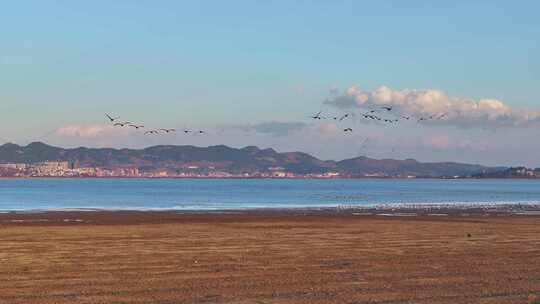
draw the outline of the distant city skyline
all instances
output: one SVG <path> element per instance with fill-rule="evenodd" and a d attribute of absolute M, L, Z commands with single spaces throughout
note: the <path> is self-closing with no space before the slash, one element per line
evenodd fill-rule
<path fill-rule="evenodd" d="M 413 158 L 423 161 L 454 161 L 492 165 L 540 167 L 540 76 L 540 21 L 537 16 L 540 6 L 538 1 L 457 1 L 438 3 L 422 1 L 338 1 L 274 2 L 162 1 L 157 3 L 144 1 L 95 1 L 84 3 L 57 1 L 19 1 L 5 4 L 0 15 L 0 114 L 0 144 L 10 142 L 21 144 L 40 141 L 59 146 L 122 147 L 139 148 L 159 144 L 217 145 L 270 147 L 282 151 L 305 151 L 323 159 L 341 159 L 363 155 L 378 158 Z M 362 120 L 359 114 L 366 108 L 376 108 L 382 105 L 393 105 L 398 113 L 417 117 L 449 113 L 445 121 L 420 123 L 409 121 L 390 126 Z M 200 128 L 209 131 L 204 135 L 173 134 L 158 136 L 145 136 L 135 129 L 111 127 L 105 112 L 153 128 Z M 314 121 L 308 117 L 320 111 L 328 115 L 357 114 L 352 118 L 338 124 L 332 120 Z M 351 127 L 354 132 L 345 134 L 342 129 Z"/>

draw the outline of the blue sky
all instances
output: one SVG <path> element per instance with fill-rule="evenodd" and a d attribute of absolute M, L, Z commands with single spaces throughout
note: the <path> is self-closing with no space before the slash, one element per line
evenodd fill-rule
<path fill-rule="evenodd" d="M 540 2 L 535 1 L 276 1 L 127 1 L 14 1 L 3 4 L 0 16 L 0 111 L 4 114 L 0 124 L 0 141 L 23 143 L 40 140 L 60 145 L 127 146 L 138 147 L 156 143 L 190 144 L 273 145 L 280 150 L 302 149 L 324 158 L 354 157 L 359 151 L 347 152 L 341 138 L 328 140 L 335 144 L 330 149 L 327 141 L 299 141 L 294 136 L 261 134 L 250 136 L 234 131 L 205 139 L 180 137 L 153 139 L 125 133 L 96 138 L 81 136 L 60 136 L 53 131 L 66 126 L 93 126 L 104 123 L 103 112 L 111 112 L 149 125 L 178 127 L 194 126 L 227 131 L 241 125 L 254 125 L 270 122 L 302 122 L 317 110 L 338 111 L 322 106 L 332 87 L 343 92 L 355 84 L 370 92 L 384 85 L 396 91 L 430 89 L 443 91 L 450 96 L 479 100 L 485 98 L 501 100 L 507 107 L 535 109 L 540 107 L 540 59 Z M 492 131 L 481 138 L 488 138 L 496 148 L 485 157 L 485 148 L 473 152 L 465 145 L 456 145 L 456 154 L 421 146 L 391 156 L 388 145 L 370 152 L 374 157 L 414 157 L 424 160 L 454 160 L 509 164 L 508 151 L 499 145 L 500 138 L 516 132 L 533 145 L 539 127 L 529 126 L 516 129 Z M 409 128 L 393 132 L 359 123 L 358 128 L 367 130 L 356 139 L 360 143 L 372 132 L 383 138 L 410 136 L 443 136 L 471 141 L 477 129 L 464 132 L 455 126 L 420 130 Z M 540 161 L 524 149 L 520 155 L 527 164 L 540 166 Z"/>

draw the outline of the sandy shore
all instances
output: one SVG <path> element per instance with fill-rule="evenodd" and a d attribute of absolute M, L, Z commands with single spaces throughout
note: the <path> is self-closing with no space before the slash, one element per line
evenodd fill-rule
<path fill-rule="evenodd" d="M 434 210 L 395 209 L 385 210 L 326 209 L 322 210 L 273 210 L 214 212 L 82 212 L 0 213 L 0 303 L 308 303 L 536 303 L 540 298 L 540 214 L 536 210 L 526 209 L 499 210 L 480 208 L 463 210 L 440 209 Z"/>

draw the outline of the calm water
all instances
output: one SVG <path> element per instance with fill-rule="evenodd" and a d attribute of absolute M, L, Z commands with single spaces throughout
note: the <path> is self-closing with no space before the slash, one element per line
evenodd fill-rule
<path fill-rule="evenodd" d="M 64 209 L 70 208 L 131 209 L 223 209 L 277 207 L 313 207 L 347 205 L 355 205 L 444 203 L 540 203 L 540 181 L 522 180 L 285 180 L 216 180 L 164 179 L 0 179 L 0 210 Z"/>

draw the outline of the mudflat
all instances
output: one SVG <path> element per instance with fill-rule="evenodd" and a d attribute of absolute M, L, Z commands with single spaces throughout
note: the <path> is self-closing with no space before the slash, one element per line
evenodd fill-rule
<path fill-rule="evenodd" d="M 53 212 L 26 214 L 14 213 L 0 214 L 0 303 L 303 303 L 537 303 L 540 299 L 540 216 L 533 214 L 462 212 L 439 214 L 372 213 L 347 211 L 298 211 L 227 212 L 223 213 L 139 212 Z"/>

